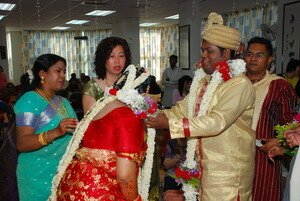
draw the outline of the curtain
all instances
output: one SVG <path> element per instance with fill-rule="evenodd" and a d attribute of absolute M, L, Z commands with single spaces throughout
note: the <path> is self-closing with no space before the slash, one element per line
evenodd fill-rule
<path fill-rule="evenodd" d="M 165 68 L 168 67 L 169 56 L 173 54 L 178 55 L 179 50 L 178 43 L 178 28 L 179 27 L 176 25 L 164 27 L 156 28 L 140 28 L 140 65 L 148 69 L 152 75 L 156 76 L 158 82 L 161 78 L 162 73 Z"/>
<path fill-rule="evenodd" d="M 277 21 L 278 14 L 278 10 L 277 2 L 272 2 L 267 5 L 250 9 L 246 9 L 241 12 L 232 12 L 228 14 L 223 15 L 224 20 L 226 25 L 237 29 L 240 31 L 242 40 L 245 44 L 253 37 L 258 36 L 262 36 L 261 32 L 260 27 L 262 23 L 266 24 L 270 26 L 274 25 Z M 203 31 L 204 26 L 207 19 L 203 19 L 201 22 L 201 30 Z M 273 45 L 275 45 L 275 41 L 273 41 Z"/>
<path fill-rule="evenodd" d="M 161 29 L 159 28 L 143 28 L 141 29 L 140 30 L 140 64 L 141 66 L 146 68 L 151 74 L 155 76 L 158 81 L 160 78 L 160 67 L 161 47 Z"/>
<path fill-rule="evenodd" d="M 174 25 L 172 26 L 164 27 L 162 28 L 161 37 L 162 38 L 161 43 L 161 47 L 162 51 L 161 60 L 160 72 L 162 73 L 167 67 L 171 67 L 169 65 L 169 57 L 172 55 L 177 55 L 178 57 L 179 51 L 179 30 L 178 25 Z"/>
<path fill-rule="evenodd" d="M 25 65 L 25 69 L 29 69 L 32 68 L 34 62 L 37 57 L 42 54 L 49 53 L 53 53 L 59 55 L 63 57 L 67 60 L 67 70 L 66 79 L 69 79 L 71 73 L 75 73 L 78 75 L 81 73 L 94 77 L 95 75 L 93 72 L 93 63 L 94 55 L 96 48 L 97 44 L 103 39 L 111 35 L 111 30 L 97 30 L 93 31 L 22 31 L 23 63 Z M 74 36 L 87 36 L 89 40 L 74 40 Z"/>

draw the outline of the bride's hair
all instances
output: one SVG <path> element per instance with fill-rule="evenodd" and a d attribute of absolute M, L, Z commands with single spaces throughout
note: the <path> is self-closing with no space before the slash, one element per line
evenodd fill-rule
<path fill-rule="evenodd" d="M 140 94 L 144 93 L 153 94 L 161 94 L 161 89 L 159 85 L 157 84 L 155 76 L 150 75 L 144 82 L 140 84 L 137 88 Z M 117 80 L 115 85 L 114 88 L 118 90 L 123 88 L 122 87 L 125 85 L 129 72 L 130 71 L 125 71 L 121 77 Z M 138 67 L 136 73 L 136 78 L 137 78 L 142 74 L 146 72 L 144 68 L 142 67 Z"/>

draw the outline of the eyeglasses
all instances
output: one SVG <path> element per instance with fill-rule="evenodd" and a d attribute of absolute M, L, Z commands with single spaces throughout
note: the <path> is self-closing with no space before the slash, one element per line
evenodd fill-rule
<path fill-rule="evenodd" d="M 245 58 L 252 58 L 254 56 L 255 59 L 262 59 L 267 56 L 266 54 L 262 53 L 257 53 L 255 54 L 251 52 L 245 52 L 244 55 Z"/>

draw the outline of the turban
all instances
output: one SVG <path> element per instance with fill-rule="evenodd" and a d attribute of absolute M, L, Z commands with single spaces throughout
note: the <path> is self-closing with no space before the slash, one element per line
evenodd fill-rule
<path fill-rule="evenodd" d="M 202 39 L 203 39 L 210 43 L 223 48 L 227 48 L 233 50 L 237 50 L 240 44 L 241 40 L 240 33 L 236 29 L 223 25 L 223 20 L 222 16 L 216 13 L 212 13 L 208 16 L 208 20 L 206 24 L 202 33 Z"/>

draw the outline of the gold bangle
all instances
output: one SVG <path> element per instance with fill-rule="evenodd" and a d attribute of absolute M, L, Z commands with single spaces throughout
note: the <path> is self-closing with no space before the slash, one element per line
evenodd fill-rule
<path fill-rule="evenodd" d="M 44 136 L 44 141 L 48 144 L 53 143 L 51 142 L 54 142 L 49 140 L 48 131 L 45 132 L 43 138 Z"/>
<path fill-rule="evenodd" d="M 45 141 L 44 136 L 45 133 L 43 132 L 39 134 L 38 139 L 40 143 L 44 146 L 45 146 L 49 144 Z"/>

